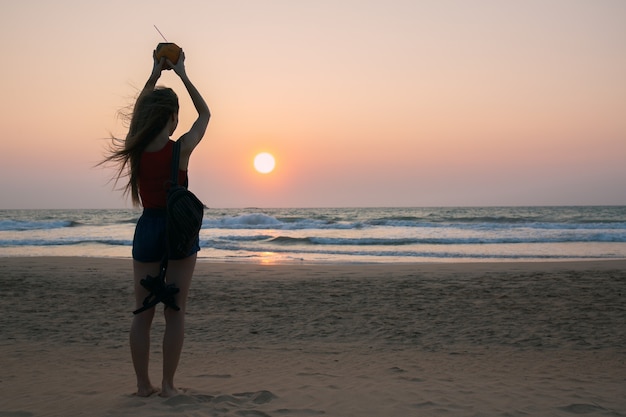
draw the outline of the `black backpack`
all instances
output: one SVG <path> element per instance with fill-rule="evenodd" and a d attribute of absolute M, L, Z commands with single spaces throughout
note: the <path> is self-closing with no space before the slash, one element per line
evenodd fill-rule
<path fill-rule="evenodd" d="M 172 185 L 168 191 L 167 200 L 167 234 L 168 252 L 169 258 L 185 258 L 195 243 L 196 238 L 201 228 L 204 211 L 204 204 L 184 185 L 178 185 L 178 172 L 180 153 L 180 141 L 174 143 L 172 162 L 172 174 L 171 181 Z"/>

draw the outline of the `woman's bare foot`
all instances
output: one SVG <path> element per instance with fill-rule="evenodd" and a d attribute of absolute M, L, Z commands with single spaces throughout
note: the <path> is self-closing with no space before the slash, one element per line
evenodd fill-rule
<path fill-rule="evenodd" d="M 178 394 L 178 390 L 175 387 L 163 384 L 161 392 L 158 395 L 165 398 L 174 396 Z"/>
<path fill-rule="evenodd" d="M 136 393 L 137 396 L 142 397 L 148 397 L 158 392 L 158 389 L 150 385 L 151 386 L 143 387 L 138 387 L 138 389 Z"/>

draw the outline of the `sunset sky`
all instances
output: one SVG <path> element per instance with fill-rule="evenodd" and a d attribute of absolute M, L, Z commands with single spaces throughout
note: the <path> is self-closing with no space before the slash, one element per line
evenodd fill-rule
<path fill-rule="evenodd" d="M 196 1 L 112 0 L 105 2 L 25 0 L 1 3 L 0 20 L 2 51 L 0 116 L 3 150 L 0 154 L 0 208 L 105 208 L 132 207 L 108 181 L 114 171 L 94 167 L 103 157 L 109 135 L 126 136 L 117 112 L 132 100 L 151 72 L 153 48 L 162 40 L 152 25 L 185 49 L 188 74 L 207 100 L 213 115 L 207 134 L 190 162 L 190 187 L 210 207 L 456 206 L 626 204 L 626 0 L 436 0 Z M 178 138 L 197 116 L 179 79 L 168 71 L 158 84 L 174 87 L 182 102 Z M 252 159 L 261 151 L 275 155 L 276 169 L 268 175 L 255 172 Z"/>

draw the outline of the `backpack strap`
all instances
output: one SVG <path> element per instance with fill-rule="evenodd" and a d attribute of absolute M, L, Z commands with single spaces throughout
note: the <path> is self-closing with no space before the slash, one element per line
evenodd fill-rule
<path fill-rule="evenodd" d="M 171 165 L 171 185 L 178 185 L 178 177 L 180 154 L 180 148 L 181 144 L 179 140 L 174 142 L 172 158 Z"/>
<path fill-rule="evenodd" d="M 179 177 L 179 168 L 180 152 L 181 142 L 178 140 L 174 142 L 172 155 L 171 166 L 171 186 L 177 186 Z M 162 259 L 160 267 L 162 272 L 161 274 L 163 278 L 168 265 L 169 251 L 169 245 L 167 245 L 166 251 L 163 259 Z M 167 229 L 166 232 L 167 235 Z"/>

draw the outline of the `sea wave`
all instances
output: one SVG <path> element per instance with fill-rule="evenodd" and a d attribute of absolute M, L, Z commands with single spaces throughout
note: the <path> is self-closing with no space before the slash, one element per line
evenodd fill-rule
<path fill-rule="evenodd" d="M 7 220 L 6 220 L 0 220 L 0 231 L 21 231 L 44 230 L 55 229 L 80 226 L 82 224 L 76 221 L 64 220 L 36 221 Z"/>
<path fill-rule="evenodd" d="M 504 230 L 525 228 L 529 229 L 548 230 L 623 230 L 626 234 L 626 222 L 620 221 L 574 222 L 540 222 L 523 219 L 490 217 L 452 218 L 447 217 L 436 220 L 426 220 L 420 217 L 406 216 L 395 216 L 358 220 L 319 219 L 311 217 L 277 217 L 262 213 L 251 213 L 234 216 L 204 218 L 202 229 L 259 230 L 305 230 L 309 229 L 330 230 L 357 230 L 375 227 L 402 228 L 433 228 L 437 229 L 450 228 L 484 230 Z"/>
<path fill-rule="evenodd" d="M 32 246 L 34 247 L 39 246 L 69 246 L 85 244 L 97 244 L 115 246 L 128 246 L 132 245 L 132 240 L 114 239 L 89 239 L 81 238 L 79 239 L 4 239 L 0 240 L 0 247 L 21 246 L 25 247 Z"/>
<path fill-rule="evenodd" d="M 412 219 L 404 218 L 382 218 L 369 220 L 358 224 L 358 227 L 369 226 L 387 227 L 408 228 L 435 228 L 439 229 L 452 227 L 460 229 L 476 229 L 480 230 L 489 229 L 495 230 L 529 228 L 527 229 L 564 230 L 574 230 L 581 229 L 585 230 L 594 229 L 621 229 L 626 231 L 626 222 L 620 221 L 586 222 L 544 222 L 530 221 L 527 219 L 510 219 L 499 221 L 495 220 L 491 221 L 485 218 L 461 219 L 448 219 L 436 221 L 427 221 L 417 218 Z"/>
<path fill-rule="evenodd" d="M 297 251 L 307 246 L 328 247 L 395 247 L 429 245 L 438 246 L 465 245 L 537 244 L 580 243 L 626 243 L 626 235 L 594 234 L 586 236 L 578 235 L 572 235 L 545 237 L 487 237 L 461 238 L 455 237 L 373 238 L 369 237 L 361 238 L 351 238 L 308 236 L 304 237 L 278 236 L 272 236 L 260 234 L 251 236 L 201 236 L 201 247 L 207 247 L 234 250 L 278 250 L 298 247 Z M 0 247 L 19 246 L 67 246 L 85 244 L 96 244 L 116 246 L 132 246 L 132 239 L 113 239 L 80 237 L 52 238 L 0 239 Z M 259 247 L 250 247 L 247 245 L 264 245 L 263 249 Z"/>
<path fill-rule="evenodd" d="M 445 259 L 458 260 L 462 259 L 485 260 L 489 259 L 496 260 L 542 260 L 583 259 L 619 259 L 624 258 L 617 254 L 605 253 L 593 254 L 595 255 L 568 253 L 569 254 L 533 252 L 529 253 L 510 253 L 494 252 L 487 250 L 483 252 L 474 252 L 447 250 L 438 251 L 411 249 L 400 250 L 399 248 L 383 250 L 372 250 L 363 246 L 361 250 L 347 247 L 343 249 L 332 247 L 317 246 L 301 247 L 294 251 L 291 246 L 283 247 L 274 245 L 260 246 L 248 251 L 235 244 L 230 245 L 223 242 L 210 247 L 212 249 L 227 251 L 233 254 L 232 257 L 257 257 L 262 253 L 269 253 L 290 255 L 296 259 L 300 257 L 319 256 L 325 257 L 329 256 L 355 260 L 360 258 L 373 260 L 385 258 L 398 260 L 402 259 L 406 261 L 422 259 Z M 200 245 L 204 248 L 209 248 L 205 245 Z"/>
<path fill-rule="evenodd" d="M 609 243 L 626 242 L 626 234 L 592 234 L 587 236 L 582 235 L 547 236 L 537 237 L 489 237 L 443 238 L 429 237 L 421 238 L 417 237 L 413 238 L 347 238 L 325 237 L 298 237 L 280 236 L 271 238 L 266 242 L 281 245 L 318 245 L 341 246 L 396 246 L 419 245 L 483 245 L 516 244 L 555 243 L 580 243 L 605 242 Z"/>
<path fill-rule="evenodd" d="M 202 229 L 234 229 L 287 230 L 324 229 L 352 229 L 361 227 L 361 223 L 338 223 L 333 221 L 308 218 L 279 218 L 262 213 L 251 213 L 235 216 L 227 216 L 216 218 L 208 218 L 203 221 Z"/>

